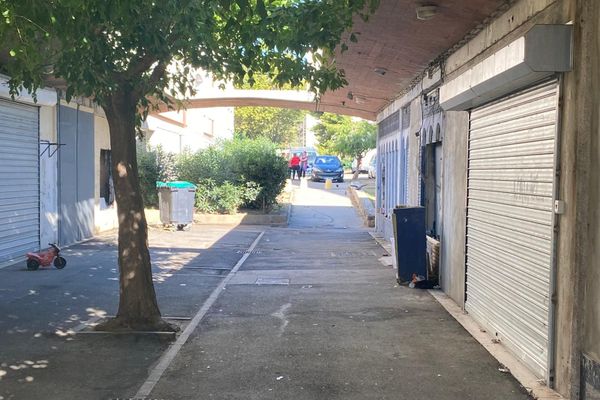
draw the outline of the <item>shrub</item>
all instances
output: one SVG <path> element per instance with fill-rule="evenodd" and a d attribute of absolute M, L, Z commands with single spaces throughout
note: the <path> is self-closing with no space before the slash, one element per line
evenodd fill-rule
<path fill-rule="evenodd" d="M 177 163 L 178 179 L 195 183 L 200 183 L 207 179 L 211 180 L 218 184 L 224 183 L 225 181 L 236 182 L 235 176 L 231 172 L 230 162 L 222 148 L 214 146 L 193 153 L 182 153 L 177 158 Z"/>
<path fill-rule="evenodd" d="M 235 213 L 244 202 L 250 201 L 254 201 L 260 192 L 260 187 L 254 183 L 250 182 L 245 185 L 236 185 L 228 181 L 226 181 L 220 184 L 216 184 L 214 180 L 208 178 L 198 183 L 196 195 L 196 206 L 199 211 L 210 213 L 224 213 L 231 214 Z"/>
<path fill-rule="evenodd" d="M 267 211 L 271 209 L 276 202 L 278 197 L 284 188 L 288 172 L 288 168 L 286 160 L 277 154 L 275 144 L 267 139 L 263 138 L 252 139 L 242 138 L 237 139 L 224 143 L 224 150 L 229 160 L 230 171 L 239 183 L 255 182 L 262 188 L 255 200 L 247 201 L 243 204 L 247 207 L 266 210 Z"/>
<path fill-rule="evenodd" d="M 137 144 L 137 149 L 138 172 L 140 183 L 141 192 L 145 206 L 152 207 L 158 207 L 158 193 L 156 187 L 156 181 L 168 181 L 177 179 L 175 156 L 172 154 L 164 152 L 160 146 L 155 148 L 149 147 L 143 142 Z"/>
<path fill-rule="evenodd" d="M 268 140 L 263 138 L 256 139 L 238 138 L 194 153 L 185 153 L 177 157 L 178 179 L 192 182 L 198 185 L 197 195 L 198 209 L 204 212 L 230 212 L 218 210 L 231 210 L 232 204 L 236 203 L 241 206 L 266 210 L 270 210 L 284 187 L 288 172 L 287 161 L 276 153 L 276 146 Z M 217 196 L 223 196 L 225 200 L 219 200 Z M 232 201 L 237 195 L 238 201 Z"/>

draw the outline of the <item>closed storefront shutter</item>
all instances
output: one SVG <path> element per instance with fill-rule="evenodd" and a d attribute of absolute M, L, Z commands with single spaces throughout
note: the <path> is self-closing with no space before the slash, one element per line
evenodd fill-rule
<path fill-rule="evenodd" d="M 554 81 L 542 84 L 471 111 L 469 139 L 467 223 L 467 287 L 466 310 L 492 334 L 496 336 L 539 377 L 548 378 L 550 314 L 550 297 L 553 245 L 553 200 L 555 173 L 555 147 L 558 100 L 558 84 Z"/>
<path fill-rule="evenodd" d="M 0 100 L 0 264 L 24 256 L 26 252 L 36 250 L 40 248 L 39 207 L 39 145 L 38 108 L 9 101 Z"/>
<path fill-rule="evenodd" d="M 94 184 L 95 178 L 94 155 L 94 117 L 92 113 L 61 105 L 59 109 L 59 136 L 61 144 L 65 145 L 60 149 L 59 160 L 60 196 L 59 233 L 59 242 L 62 246 L 78 242 L 93 236 L 94 232 Z"/>

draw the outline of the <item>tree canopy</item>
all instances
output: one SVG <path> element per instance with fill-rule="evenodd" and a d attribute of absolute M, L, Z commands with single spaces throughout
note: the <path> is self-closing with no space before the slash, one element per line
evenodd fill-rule
<path fill-rule="evenodd" d="M 319 123 L 315 127 L 315 134 L 319 141 L 318 149 L 321 153 L 330 154 L 336 154 L 345 157 L 355 158 L 360 161 L 367 151 L 375 147 L 376 143 L 376 135 L 377 129 L 376 125 L 364 120 L 353 120 L 351 117 L 328 113 L 323 113 L 320 117 Z"/>
<path fill-rule="evenodd" d="M 101 327 L 108 329 L 158 330 L 170 328 L 161 318 L 154 289 L 147 240 L 147 226 L 138 175 L 136 153 L 136 128 L 155 102 L 168 102 L 194 92 L 195 69 L 199 68 L 212 74 L 216 79 L 253 82 L 255 74 L 265 74 L 278 85 L 290 84 L 296 86 L 304 83 L 317 94 L 346 84 L 343 72 L 336 68 L 333 53 L 357 13 L 365 17 L 377 6 L 377 0 L 49 0 L 0 0 L 0 71 L 8 75 L 11 93 L 15 95 L 24 90 L 32 92 L 50 82 L 64 89 L 67 102 L 74 96 L 88 96 L 104 109 L 110 129 L 112 170 L 119 223 L 118 251 L 120 299 L 116 318 Z M 350 34 L 349 40 L 356 40 L 355 34 Z"/>
<path fill-rule="evenodd" d="M 153 96 L 166 101 L 165 88 L 173 95 L 190 92 L 193 88 L 193 68 L 200 68 L 210 72 L 218 79 L 253 83 L 255 74 L 265 74 L 277 85 L 290 84 L 294 86 L 305 84 L 318 93 L 342 86 L 345 82 L 343 71 L 337 70 L 331 54 L 342 38 L 342 34 L 352 23 L 353 14 L 359 13 L 364 16 L 376 6 L 377 0 L 130 0 L 54 0 L 50 1 L 26 0 L 0 0 L 3 20 L 0 26 L 0 48 L 8 53 L 1 67 L 9 75 L 12 90 L 24 89 L 34 91 L 49 77 L 64 79 L 68 99 L 73 94 L 92 97 L 102 106 L 119 88 L 128 87 L 143 106 L 148 106 L 146 96 Z"/>
<path fill-rule="evenodd" d="M 300 135 L 304 118 L 307 112 L 302 110 L 270 107 L 249 107 L 236 107 L 234 114 L 235 131 L 238 136 L 250 138 L 255 138 L 264 137 L 279 145 L 293 146 L 300 144 Z M 242 89 L 271 90 L 280 89 L 287 90 L 302 89 L 306 90 L 306 88 L 294 87 L 290 84 L 278 85 L 274 82 L 265 74 L 255 74 L 251 83 L 247 79 L 236 87 Z"/>
<path fill-rule="evenodd" d="M 236 135 L 253 139 L 262 137 L 267 138 L 277 145 L 290 146 L 300 145 L 302 125 L 306 112 L 299 110 L 281 108 L 265 107 L 241 107 L 235 109 L 234 118 L 235 131 Z"/>
<path fill-rule="evenodd" d="M 318 149 L 320 154 L 337 154 L 337 151 L 335 147 L 335 139 L 341 134 L 350 130 L 351 121 L 351 117 L 330 113 L 321 113 L 318 117 L 319 122 L 315 125 L 313 129 L 318 142 Z"/>

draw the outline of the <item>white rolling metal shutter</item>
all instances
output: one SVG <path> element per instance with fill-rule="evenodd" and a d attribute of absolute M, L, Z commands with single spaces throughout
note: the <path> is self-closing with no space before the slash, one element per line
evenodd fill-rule
<path fill-rule="evenodd" d="M 23 258 L 26 252 L 39 249 L 40 245 L 39 214 L 39 143 L 38 108 L 13 102 L 0 100 L 0 264 L 19 257 Z"/>
<path fill-rule="evenodd" d="M 555 169 L 555 143 L 558 100 L 558 85 L 554 80 L 471 111 L 469 140 L 467 224 L 467 289 L 466 310 L 491 333 L 495 335 L 536 374 L 546 379 L 548 375 L 550 292 L 553 245 L 553 201 Z"/>

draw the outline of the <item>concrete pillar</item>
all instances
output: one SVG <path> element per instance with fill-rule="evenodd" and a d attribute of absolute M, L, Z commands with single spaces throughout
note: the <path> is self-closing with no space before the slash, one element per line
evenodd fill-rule
<path fill-rule="evenodd" d="M 598 214 L 594 209 L 598 207 L 598 145 L 600 98 L 600 48 L 600 3 L 596 0 L 572 0 L 564 2 L 574 23 L 573 56 L 573 71 L 564 75 L 561 141 L 561 151 L 560 198 L 566 202 L 566 211 L 559 219 L 560 228 L 557 257 L 557 290 L 556 295 L 557 307 L 555 331 L 556 335 L 556 369 L 555 388 L 570 399 L 580 399 L 581 355 L 585 348 L 588 338 L 598 343 L 600 330 L 586 333 L 586 325 L 599 319 L 600 304 L 590 304 L 589 298 L 597 298 L 600 283 L 598 271 L 599 259 L 591 259 L 594 238 L 597 234 Z M 586 293 L 586 289 L 593 289 L 592 294 Z"/>
<path fill-rule="evenodd" d="M 581 139 L 578 144 L 578 168 L 582 169 L 578 181 L 579 210 L 577 214 L 578 233 L 578 265 L 580 269 L 580 291 L 577 298 L 580 303 L 580 315 L 578 329 L 579 336 L 576 342 L 580 355 L 586 357 L 587 361 L 584 370 L 574 376 L 573 385 L 581 383 L 585 399 L 600 398 L 600 389 L 597 382 L 593 386 L 589 381 L 598 381 L 588 377 L 600 374 L 600 225 L 600 106 L 600 3 L 596 0 L 579 0 L 577 9 L 578 33 L 580 43 L 579 52 L 581 59 L 581 69 L 578 94 L 578 102 L 581 106 L 578 110 L 577 118 Z"/>
<path fill-rule="evenodd" d="M 443 143 L 443 199 L 440 271 L 442 288 L 459 306 L 464 307 L 465 293 L 465 251 L 467 179 L 467 160 L 469 117 L 469 112 L 446 112 L 446 127 Z"/>

